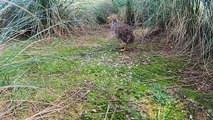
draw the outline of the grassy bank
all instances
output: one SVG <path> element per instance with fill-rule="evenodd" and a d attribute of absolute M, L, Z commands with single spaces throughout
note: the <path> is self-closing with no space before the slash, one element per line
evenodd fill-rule
<path fill-rule="evenodd" d="M 77 40 L 73 38 L 65 41 L 54 38 L 33 44 L 21 53 L 23 46 L 19 43 L 14 43 L 5 50 L 1 56 L 1 63 L 6 67 L 1 70 L 1 108 L 9 108 L 0 110 L 4 112 L 1 117 L 6 119 L 17 118 L 21 119 L 29 117 L 36 118 L 56 118 L 79 119 L 128 119 L 132 118 L 137 119 L 169 119 L 173 118 L 182 119 L 186 117 L 187 111 L 185 111 L 182 103 L 167 92 L 166 87 L 175 84 L 177 79 L 176 72 L 183 67 L 184 63 L 179 60 L 155 53 L 151 54 L 147 51 L 145 47 L 135 45 L 133 51 L 121 52 L 114 48 L 118 45 L 117 41 L 98 38 Z M 11 64 L 6 64 L 8 56 L 13 57 Z"/>

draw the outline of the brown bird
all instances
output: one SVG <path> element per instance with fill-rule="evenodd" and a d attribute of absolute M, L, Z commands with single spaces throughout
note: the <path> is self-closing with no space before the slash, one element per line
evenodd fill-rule
<path fill-rule="evenodd" d="M 124 47 L 122 47 L 121 51 L 127 51 L 128 49 L 128 47 L 127 47 L 129 44 L 134 42 L 135 37 L 134 37 L 132 28 L 127 24 L 123 23 L 119 21 L 116 15 L 111 15 L 111 16 L 107 18 L 111 19 L 111 29 L 114 35 L 115 37 L 116 35 L 116 38 L 120 40 L 124 43 L 125 43 Z"/>

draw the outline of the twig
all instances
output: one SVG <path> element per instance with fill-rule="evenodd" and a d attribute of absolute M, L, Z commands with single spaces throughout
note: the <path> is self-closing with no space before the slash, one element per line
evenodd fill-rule
<path fill-rule="evenodd" d="M 107 109 L 104 120 L 108 119 L 107 118 L 107 117 L 110 107 L 109 103 Z"/>
<path fill-rule="evenodd" d="M 65 100 L 57 104 L 58 100 L 56 100 L 55 105 L 47 108 L 42 111 L 41 111 L 30 117 L 25 119 L 26 120 L 33 120 L 42 119 L 40 118 L 45 119 L 43 118 L 47 117 L 56 112 L 58 112 L 62 110 L 67 108 L 67 106 L 68 106 L 72 103 L 76 102 L 80 99 L 84 97 L 85 97 L 88 92 L 84 93 L 81 97 L 73 101 L 69 104 L 64 105 L 66 106 L 60 106 L 62 105 L 66 103 L 66 102 L 70 100 L 80 92 L 83 90 L 80 89 L 78 90 L 71 96 Z"/>
<path fill-rule="evenodd" d="M 38 21 L 39 21 L 38 17 L 35 17 L 37 16 L 25 8 L 13 2 L 6 0 L 0 0 L 1 2 L 5 2 L 9 4 L 10 5 L 12 5 L 16 7 L 21 9 L 22 10 L 26 12 L 32 16 Z"/>
<path fill-rule="evenodd" d="M 113 118 L 117 108 L 114 108 L 114 110 L 110 120 L 113 120 Z"/>
<path fill-rule="evenodd" d="M 12 102 L 7 106 L 10 106 L 10 108 L 5 111 L 6 112 L 0 113 L 0 119 L 3 119 L 5 116 L 6 115 L 10 113 L 12 112 L 10 111 L 12 111 L 23 103 L 24 102 L 21 102 L 16 105 L 13 105 L 12 107 Z"/>
<path fill-rule="evenodd" d="M 38 113 L 30 117 L 25 119 L 26 120 L 33 120 L 38 116 L 49 113 L 54 113 L 63 109 L 65 107 L 55 108 L 55 106 L 50 106 L 52 107 L 49 107 Z M 69 100 L 78 93 L 81 91 L 79 90 L 72 95 L 72 96 L 58 104 L 57 103 L 57 107 L 58 107 L 64 103 Z"/>

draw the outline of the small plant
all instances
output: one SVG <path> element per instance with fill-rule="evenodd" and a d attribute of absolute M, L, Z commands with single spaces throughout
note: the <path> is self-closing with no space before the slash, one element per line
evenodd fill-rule
<path fill-rule="evenodd" d="M 155 100 L 159 103 L 163 105 L 171 103 L 173 100 L 174 102 L 174 100 L 171 95 L 168 94 L 165 90 L 166 89 L 161 88 L 163 87 L 158 84 L 152 84 L 150 85 L 151 91 L 153 94 Z"/>

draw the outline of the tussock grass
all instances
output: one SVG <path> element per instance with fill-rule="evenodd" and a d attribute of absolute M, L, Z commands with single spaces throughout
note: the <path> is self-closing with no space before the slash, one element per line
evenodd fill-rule
<path fill-rule="evenodd" d="M 102 0 L 96 1 L 76 1 L 72 0 L 68 1 L 64 0 L 32 0 L 28 1 L 24 0 L 16 1 L 1 0 L 0 10 L 2 14 L 0 16 L 0 34 L 1 38 L 0 39 L 1 43 L 12 40 L 20 36 L 25 36 L 29 40 L 36 38 L 46 37 L 51 36 L 57 36 L 61 37 L 71 33 L 70 31 L 75 30 L 74 25 L 79 27 L 83 26 L 84 27 L 88 24 L 96 24 L 98 22 L 106 22 L 106 18 L 113 10 L 112 4 L 108 1 L 100 1 Z M 101 7 L 107 3 L 108 7 Z"/>
<path fill-rule="evenodd" d="M 107 22 L 107 16 L 112 13 L 118 13 L 121 19 L 125 21 L 130 14 L 132 22 L 137 26 L 147 27 L 151 28 L 150 31 L 157 26 L 162 30 L 168 31 L 168 42 L 171 43 L 185 52 L 189 52 L 193 56 L 199 53 L 199 58 L 210 58 L 212 51 L 212 5 L 211 1 L 192 0 L 187 1 L 181 0 L 162 0 L 158 1 L 154 0 L 113 0 L 115 1 L 108 0 L 82 1 L 84 0 L 77 1 L 73 0 L 67 1 L 61 1 L 57 0 L 51 1 L 36 0 L 24 1 L 12 1 L 2 0 L 1 7 L 1 33 L 1 42 L 5 41 L 12 40 L 18 36 L 22 35 L 30 37 L 32 39 L 41 35 L 52 36 L 56 35 L 61 37 L 65 34 L 70 34 L 70 31 L 75 31 L 76 29 L 72 26 L 85 27 L 89 24 L 95 25 L 105 23 Z M 127 8 L 130 9 L 129 14 Z M 127 7 L 130 5 L 131 9 Z"/>
<path fill-rule="evenodd" d="M 166 31 L 168 34 L 168 43 L 173 44 L 177 48 L 182 51 L 188 53 L 192 56 L 197 56 L 199 61 L 205 59 L 207 62 L 211 58 L 212 54 L 212 26 L 213 21 L 212 20 L 213 13 L 212 15 L 212 1 L 194 0 L 190 0 L 186 1 L 182 0 L 158 0 L 160 1 L 152 0 L 129 0 L 123 1 L 119 0 L 115 0 L 113 3 L 118 10 L 118 14 L 125 19 L 129 15 L 125 12 L 128 7 L 127 5 L 128 1 L 132 2 L 130 7 L 132 7 L 130 12 L 134 14 L 132 20 L 135 26 L 140 26 L 144 28 L 150 28 L 148 35 L 153 29 L 155 30 L 157 25 L 161 31 Z"/>
<path fill-rule="evenodd" d="M 188 52 L 193 56 L 197 56 L 197 55 L 201 56 L 198 58 L 209 58 L 213 55 L 211 55 L 212 51 L 212 15 L 212 2 L 209 1 L 193 0 L 186 1 L 182 0 L 174 0 L 170 1 L 166 0 L 158 1 L 151 0 L 147 0 L 145 1 L 141 1 L 139 7 L 138 6 L 139 11 L 142 11 L 143 15 L 143 25 L 147 26 L 151 26 L 156 25 L 165 30 L 169 33 L 170 37 L 168 37 L 168 41 L 173 44 L 177 47 L 182 49 L 182 51 Z"/>

